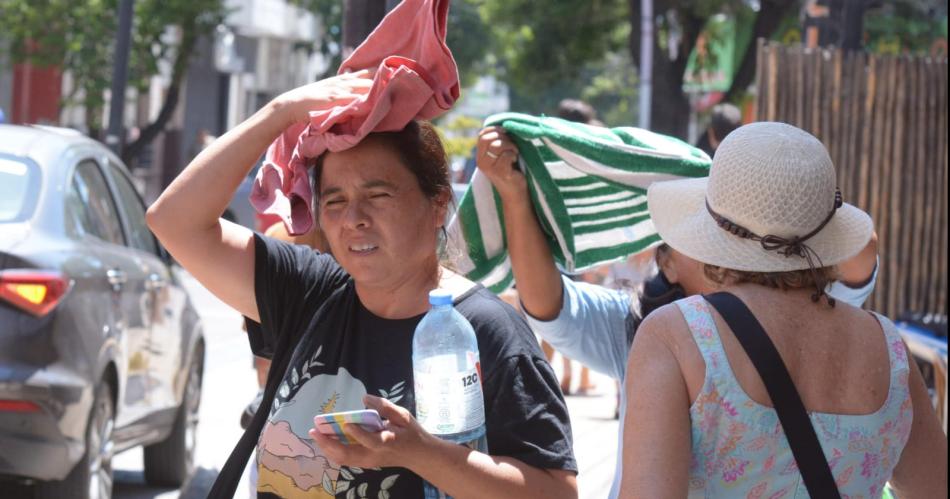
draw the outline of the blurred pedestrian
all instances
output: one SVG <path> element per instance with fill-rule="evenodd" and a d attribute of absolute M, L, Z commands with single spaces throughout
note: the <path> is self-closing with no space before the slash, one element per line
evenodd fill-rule
<path fill-rule="evenodd" d="M 827 284 L 836 278 L 835 266 L 864 250 L 874 231 L 869 215 L 842 201 L 831 159 L 820 141 L 803 131 L 783 123 L 755 123 L 735 130 L 719 146 L 708 178 L 652 184 L 648 194 L 649 211 L 657 229 L 677 260 L 718 289 L 716 294 L 686 298 L 653 312 L 640 326 L 629 355 L 626 381 L 627 407 L 623 447 L 623 497 L 770 497 L 808 493 L 812 497 L 879 497 L 888 481 L 900 497 L 947 497 L 947 439 L 937 421 L 926 387 L 895 326 L 882 315 L 868 313 L 827 295 Z M 791 377 L 781 383 L 782 362 Z"/>
<path fill-rule="evenodd" d="M 490 127 L 480 132 L 478 165 L 497 191 L 503 205 L 504 223 L 512 269 L 519 294 L 519 301 L 533 331 L 563 352 L 622 383 L 626 377 L 630 347 L 641 321 L 656 309 L 686 296 L 714 292 L 717 285 L 704 277 L 702 266 L 673 251 L 663 243 L 655 249 L 656 271 L 639 288 L 614 290 L 566 278 L 559 272 L 529 196 L 527 180 L 516 164 L 517 149 L 500 127 Z M 876 282 L 876 240 L 872 237 L 862 251 L 840 267 L 848 271 L 828 287 L 829 293 L 859 307 L 869 295 Z M 609 498 L 618 497 L 622 472 L 619 452 L 615 475 Z M 623 433 L 627 394 L 621 390 L 620 435 Z"/>
<path fill-rule="evenodd" d="M 587 124 L 593 124 L 597 119 L 597 115 L 595 110 L 589 103 L 576 99 L 563 99 L 558 103 L 557 117 L 570 121 Z"/>
<path fill-rule="evenodd" d="M 710 157 L 714 156 L 716 150 L 721 142 L 734 130 L 742 126 L 742 116 L 741 111 L 737 106 L 727 103 L 722 103 L 713 107 L 711 114 L 709 123 L 704 133 L 695 146 L 707 153 Z"/>
<path fill-rule="evenodd" d="M 191 152 L 191 158 L 196 157 L 200 152 L 204 150 L 212 144 L 216 138 L 207 128 L 200 128 L 196 133 L 195 137 L 190 150 Z"/>

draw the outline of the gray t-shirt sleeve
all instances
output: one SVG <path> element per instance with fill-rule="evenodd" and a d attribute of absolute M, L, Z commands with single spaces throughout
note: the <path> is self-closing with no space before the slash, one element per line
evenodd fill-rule
<path fill-rule="evenodd" d="M 626 293 L 587 283 L 577 282 L 562 276 L 563 296 L 563 305 L 558 317 L 550 321 L 542 321 L 525 314 L 532 330 L 561 353 L 597 371 L 622 381 L 624 377 L 629 346 L 628 331 L 634 324 L 631 317 L 631 296 Z"/>

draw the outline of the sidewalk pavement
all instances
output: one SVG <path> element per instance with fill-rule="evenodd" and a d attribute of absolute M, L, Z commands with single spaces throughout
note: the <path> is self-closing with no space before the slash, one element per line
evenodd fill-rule
<path fill-rule="evenodd" d="M 579 470 L 578 479 L 579 499 L 604 499 L 608 496 L 614 476 L 619 439 L 618 430 L 620 421 L 613 419 L 616 406 L 616 394 L 615 381 L 607 376 L 591 371 L 591 380 L 597 387 L 590 395 L 568 395 L 566 399 L 571 419 L 575 454 Z M 556 355 L 553 364 L 559 377 L 561 373 L 561 361 Z M 574 361 L 573 378 L 576 384 L 581 366 Z"/>

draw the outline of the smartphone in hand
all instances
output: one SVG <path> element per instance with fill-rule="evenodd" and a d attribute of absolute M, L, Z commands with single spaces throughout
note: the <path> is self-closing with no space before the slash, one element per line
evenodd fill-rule
<path fill-rule="evenodd" d="M 358 442 L 345 432 L 345 424 L 357 424 L 364 430 L 368 432 L 378 432 L 384 429 L 383 421 L 376 410 L 368 409 L 359 410 L 340 412 L 321 414 L 314 417 L 314 426 L 316 430 L 323 434 L 333 436 L 346 445 L 354 444 L 359 446 Z"/>

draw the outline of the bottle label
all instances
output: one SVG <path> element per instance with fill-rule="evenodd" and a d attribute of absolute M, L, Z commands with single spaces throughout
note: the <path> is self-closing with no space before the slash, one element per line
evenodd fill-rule
<path fill-rule="evenodd" d="M 416 418 L 424 429 L 433 435 L 448 435 L 462 433 L 477 429 L 485 423 L 483 394 L 479 370 L 477 365 L 472 369 L 448 374 L 444 371 L 414 372 L 414 381 L 416 404 Z"/>

